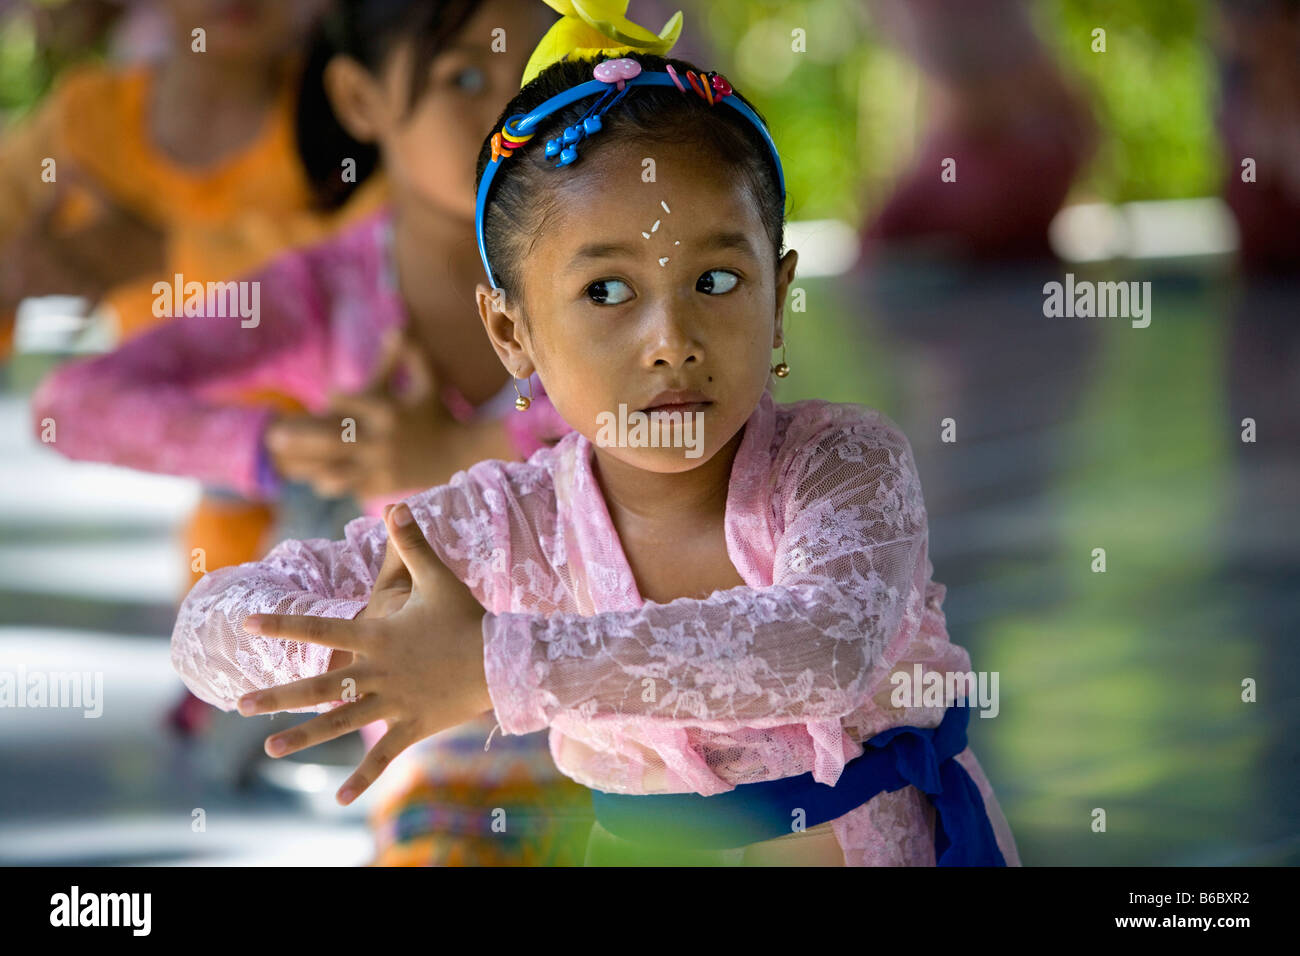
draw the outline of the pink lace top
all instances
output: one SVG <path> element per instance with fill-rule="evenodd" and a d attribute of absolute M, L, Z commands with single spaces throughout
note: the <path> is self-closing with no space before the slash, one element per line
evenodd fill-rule
<path fill-rule="evenodd" d="M 505 735 L 549 729 L 550 753 L 562 772 L 588 787 L 623 793 L 722 792 L 738 784 L 812 772 L 817 780 L 834 785 L 845 763 L 862 752 L 862 740 L 895 725 L 937 726 L 944 710 L 891 706 L 889 675 L 895 668 L 969 671 L 968 653 L 948 640 L 941 605 L 945 588 L 931 580 L 925 511 L 908 441 L 887 418 L 862 406 L 810 401 L 778 407 L 766 393 L 748 422 L 732 469 L 725 519 L 727 550 L 746 586 L 664 604 L 643 602 L 591 468 L 592 445 L 576 431 L 522 463 L 484 462 L 406 500 L 436 552 L 483 604 L 485 671 L 497 719 Z M 194 588 L 180 609 L 172 640 L 174 666 L 197 696 L 229 711 L 241 693 L 325 672 L 330 649 L 248 635 L 240 624 L 248 614 L 264 612 L 351 618 L 362 610 L 383 558 L 386 533 L 381 521 L 362 517 L 348 524 L 344 541 L 284 541 L 261 562 L 211 572 Z M 849 865 L 934 864 L 933 808 L 914 787 L 875 797 L 831 824 Z M 1007 863 L 1019 865 L 1014 842 L 986 778 L 969 749 L 959 756 L 981 790 Z"/>
<path fill-rule="evenodd" d="M 259 324 L 245 328 L 240 317 L 195 316 L 173 318 L 106 355 L 71 362 L 55 370 L 41 385 L 31 400 L 34 424 L 51 417 L 57 425 L 55 448 L 69 458 L 106 462 L 153 472 L 187 476 L 257 499 L 274 498 L 277 489 L 266 480 L 261 436 L 276 410 L 239 399 L 254 389 L 288 394 L 314 413 L 326 410 L 330 391 L 355 392 L 365 388 L 377 371 L 384 334 L 408 323 L 408 314 L 392 276 L 388 248 L 392 214 L 385 210 L 316 245 L 285 253 L 249 280 L 259 282 Z M 521 458 L 569 430 L 533 378 L 535 404 L 523 415 L 514 413 L 514 389 L 508 384 L 489 402 L 475 410 L 450 386 L 442 394 L 454 417 L 503 416 Z M 376 514 L 399 496 L 364 503 L 367 513 Z"/>

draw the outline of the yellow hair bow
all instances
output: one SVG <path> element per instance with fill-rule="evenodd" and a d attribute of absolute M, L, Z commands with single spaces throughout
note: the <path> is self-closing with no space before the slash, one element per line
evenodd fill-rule
<path fill-rule="evenodd" d="M 521 86 L 525 86 L 551 65 L 566 59 L 614 58 L 633 51 L 665 56 L 679 38 L 682 26 L 682 12 L 676 12 L 657 35 L 627 19 L 628 0 L 543 0 L 563 17 L 553 25 L 533 52 L 525 69 Z"/>

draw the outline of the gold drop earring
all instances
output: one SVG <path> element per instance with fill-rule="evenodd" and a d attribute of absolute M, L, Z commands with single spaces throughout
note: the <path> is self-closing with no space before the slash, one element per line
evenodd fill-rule
<path fill-rule="evenodd" d="M 517 396 L 515 404 L 516 409 L 520 412 L 524 412 L 530 407 L 532 399 L 531 376 L 528 377 L 528 396 L 522 395 L 518 388 L 517 377 L 512 374 L 512 380 Z"/>
<path fill-rule="evenodd" d="M 785 345 L 783 340 L 782 349 L 782 361 L 772 367 L 772 372 L 779 378 L 784 378 L 788 376 L 790 371 L 789 367 L 785 360 Z"/>

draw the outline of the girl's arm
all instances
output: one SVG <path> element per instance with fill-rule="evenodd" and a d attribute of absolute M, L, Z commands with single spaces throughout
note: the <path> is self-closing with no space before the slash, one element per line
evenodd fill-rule
<path fill-rule="evenodd" d="M 260 561 L 209 571 L 187 595 L 179 610 L 172 637 L 172 665 L 197 697 L 229 712 L 243 694 L 324 674 L 330 668 L 332 649 L 321 645 L 260 636 L 246 632 L 243 621 L 252 614 L 278 614 L 353 619 L 367 606 L 388 546 L 387 531 L 382 517 L 362 517 L 346 524 L 344 540 L 284 540 Z M 413 516 L 440 559 L 484 607 L 505 606 L 509 575 L 502 574 L 510 535 L 502 509 L 504 469 L 499 462 L 484 462 L 441 485 L 405 499 Z M 290 710 L 294 712 L 324 712 L 334 705 L 328 703 Z"/>
<path fill-rule="evenodd" d="M 259 499 L 271 490 L 261 440 L 275 408 L 237 403 L 240 391 L 259 388 L 296 392 L 320 388 L 318 371 L 325 363 L 325 304 L 306 255 L 289 253 L 249 279 L 257 283 L 259 308 L 256 318 L 205 316 L 175 317 L 106 355 L 74 361 L 55 370 L 41 385 L 32 399 L 33 423 L 39 434 L 52 419 L 55 449 L 72 459 L 100 461 L 160 473 L 188 476 Z"/>
<path fill-rule="evenodd" d="M 365 608 L 383 555 L 386 535 L 381 518 L 356 518 L 345 527 L 345 540 L 336 542 L 320 539 L 283 541 L 259 561 L 217 569 L 206 574 L 187 595 L 180 608 L 172 636 L 171 661 L 187 687 L 199 698 L 225 711 L 233 710 L 239 697 L 248 692 L 323 674 L 330 668 L 332 649 L 318 645 L 263 637 L 244 631 L 243 619 L 255 613 L 282 613 L 351 620 Z M 294 708 L 293 712 L 323 712 L 334 705 L 325 704 L 306 708 Z"/>
<path fill-rule="evenodd" d="M 930 571 L 925 545 L 928 533 L 919 483 L 905 437 L 878 421 L 829 428 L 804 448 L 784 476 L 776 497 L 783 510 L 784 531 L 778 540 L 771 588 L 738 587 L 709 596 L 592 615 L 504 613 L 484 617 L 485 667 L 490 692 L 503 732 L 520 735 L 542 729 L 560 717 L 584 721 L 641 719 L 651 724 L 719 730 L 839 719 L 860 708 L 881 689 L 895 663 L 905 657 L 920 623 Z"/>

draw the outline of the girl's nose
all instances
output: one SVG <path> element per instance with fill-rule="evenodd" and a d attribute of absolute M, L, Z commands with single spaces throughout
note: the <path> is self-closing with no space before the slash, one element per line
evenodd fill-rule
<path fill-rule="evenodd" d="M 692 333 L 694 319 L 680 305 L 660 309 L 650 322 L 649 335 L 649 345 L 646 351 L 646 365 L 651 366 L 668 366 L 675 369 L 689 364 L 702 362 L 704 358 L 702 342 Z"/>

